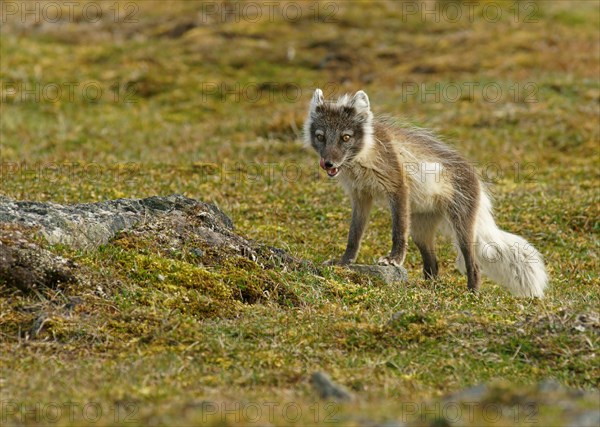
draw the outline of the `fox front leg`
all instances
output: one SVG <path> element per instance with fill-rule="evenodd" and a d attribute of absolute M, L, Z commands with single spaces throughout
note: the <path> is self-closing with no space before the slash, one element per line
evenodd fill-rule
<path fill-rule="evenodd" d="M 378 264 L 383 265 L 387 265 L 402 266 L 406 255 L 409 230 L 409 219 L 408 196 L 406 190 L 390 195 L 389 200 L 392 219 L 392 249 L 388 256 L 382 257 L 378 260 Z"/>
<path fill-rule="evenodd" d="M 347 246 L 345 252 L 340 261 L 339 264 L 346 265 L 355 261 L 357 257 L 361 241 L 368 219 L 372 205 L 372 196 L 365 194 L 352 194 L 352 218 L 348 238 Z"/>

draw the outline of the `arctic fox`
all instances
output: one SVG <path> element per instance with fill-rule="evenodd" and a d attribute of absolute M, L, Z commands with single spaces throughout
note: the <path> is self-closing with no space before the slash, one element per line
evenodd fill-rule
<path fill-rule="evenodd" d="M 499 229 L 493 218 L 490 199 L 482 183 L 467 160 L 456 151 L 440 141 L 430 132 L 417 128 L 398 126 L 389 121 L 373 115 L 367 94 L 363 91 L 341 97 L 336 101 L 325 101 L 322 90 L 317 89 L 314 93 L 304 127 L 305 143 L 315 149 L 320 156 L 320 165 L 331 178 L 337 177 L 350 197 L 352 205 L 352 217 L 346 250 L 338 264 L 345 265 L 355 261 L 373 200 L 382 199 L 389 203 L 392 216 L 392 246 L 390 254 L 379 259 L 379 264 L 400 266 L 404 263 L 409 233 L 421 253 L 425 278 L 435 278 L 439 271 L 434 249 L 436 229 L 441 228 L 451 236 L 458 253 L 457 268 L 467 276 L 468 288 L 475 292 L 481 283 L 480 271 L 518 296 L 542 297 L 548 281 L 542 257 L 538 251 L 523 238 Z"/>

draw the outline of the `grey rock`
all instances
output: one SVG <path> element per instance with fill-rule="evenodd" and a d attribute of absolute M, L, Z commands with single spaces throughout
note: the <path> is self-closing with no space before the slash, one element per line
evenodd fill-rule
<path fill-rule="evenodd" d="M 200 202 L 178 194 L 164 197 L 151 197 L 143 199 L 119 199 L 96 203 L 64 205 L 48 202 L 16 201 L 0 196 L 0 223 L 15 223 L 31 227 L 38 227 L 41 233 L 50 244 L 63 244 L 82 249 L 90 249 L 106 243 L 120 231 L 132 229 L 136 225 L 143 223 L 149 218 L 168 213 L 196 210 L 199 218 L 209 225 L 233 231 L 233 222 L 216 205 Z"/>
<path fill-rule="evenodd" d="M 474 386 L 473 386 L 457 392 L 445 397 L 443 400 L 444 402 L 449 403 L 469 402 L 470 403 L 474 402 L 478 402 L 482 400 L 489 390 L 487 385 L 483 384 L 479 384 Z"/>
<path fill-rule="evenodd" d="M 563 391 L 563 387 L 556 379 L 552 378 L 547 378 L 538 383 L 537 388 L 539 392 L 544 393 L 552 393 L 556 392 Z"/>
<path fill-rule="evenodd" d="M 407 272 L 405 268 L 393 266 L 374 265 L 352 264 L 347 267 L 355 271 L 382 279 L 385 283 L 390 284 L 397 282 L 405 282 L 408 278 Z"/>
<path fill-rule="evenodd" d="M 323 400 L 333 400 L 341 402 L 347 402 L 354 399 L 353 395 L 342 386 L 333 382 L 329 376 L 322 372 L 316 372 L 311 377 L 310 382 L 315 390 Z"/>
<path fill-rule="evenodd" d="M 600 410 L 590 410 L 584 412 L 580 414 L 567 425 L 570 427 L 595 427 L 600 426 Z"/>
<path fill-rule="evenodd" d="M 204 256 L 204 252 L 201 249 L 197 248 L 192 248 L 190 251 L 190 253 L 196 257 L 200 258 Z"/>
<path fill-rule="evenodd" d="M 206 266 L 219 265 L 226 259 L 242 257 L 258 263 L 263 268 L 303 269 L 314 270 L 310 263 L 293 257 L 282 250 L 250 241 L 235 233 L 232 221 L 216 205 L 195 200 L 178 194 L 164 197 L 151 197 L 143 199 L 120 199 L 94 203 L 64 205 L 48 202 L 16 201 L 0 196 L 0 283 L 11 289 L 36 292 L 40 289 L 57 288 L 62 284 L 79 282 L 75 273 L 80 271 L 75 264 L 44 249 L 33 235 L 40 235 L 51 245 L 61 244 L 84 250 L 92 249 L 116 239 L 122 239 L 123 245 L 134 245 L 152 242 L 165 257 L 178 257 L 180 253 L 189 253 L 189 248 L 196 261 Z M 103 296 L 104 291 L 100 286 L 97 291 Z"/>
<path fill-rule="evenodd" d="M 406 424 L 400 421 L 396 420 L 389 420 L 382 422 L 373 424 L 374 427 L 406 427 Z"/>

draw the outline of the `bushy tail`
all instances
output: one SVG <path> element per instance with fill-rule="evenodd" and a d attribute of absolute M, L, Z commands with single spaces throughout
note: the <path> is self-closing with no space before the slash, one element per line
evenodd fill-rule
<path fill-rule="evenodd" d="M 501 230 L 496 224 L 492 215 L 490 199 L 486 193 L 482 190 L 478 215 L 476 223 L 476 257 L 481 270 L 486 276 L 505 287 L 516 296 L 533 297 L 543 297 L 548 280 L 542 256 L 531 244 L 521 237 Z M 460 271 L 464 273 L 465 269 L 463 256 L 459 255 L 457 265 Z"/>

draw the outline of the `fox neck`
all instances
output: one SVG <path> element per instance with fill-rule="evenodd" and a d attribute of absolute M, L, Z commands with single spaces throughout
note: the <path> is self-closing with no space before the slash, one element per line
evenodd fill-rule
<path fill-rule="evenodd" d="M 387 158 L 391 155 L 395 156 L 392 144 L 393 136 L 390 132 L 388 127 L 374 119 L 366 124 L 364 128 L 365 135 L 362 150 L 353 158 L 353 163 L 360 166 L 368 168 L 381 167 L 381 160 Z"/>
<path fill-rule="evenodd" d="M 371 119 L 363 126 L 363 130 L 364 134 L 363 139 L 363 146 L 361 150 L 355 157 L 353 160 L 353 162 L 366 166 L 371 163 L 373 163 L 371 159 L 375 157 L 376 144 L 375 141 L 375 124 L 373 119 Z"/>

